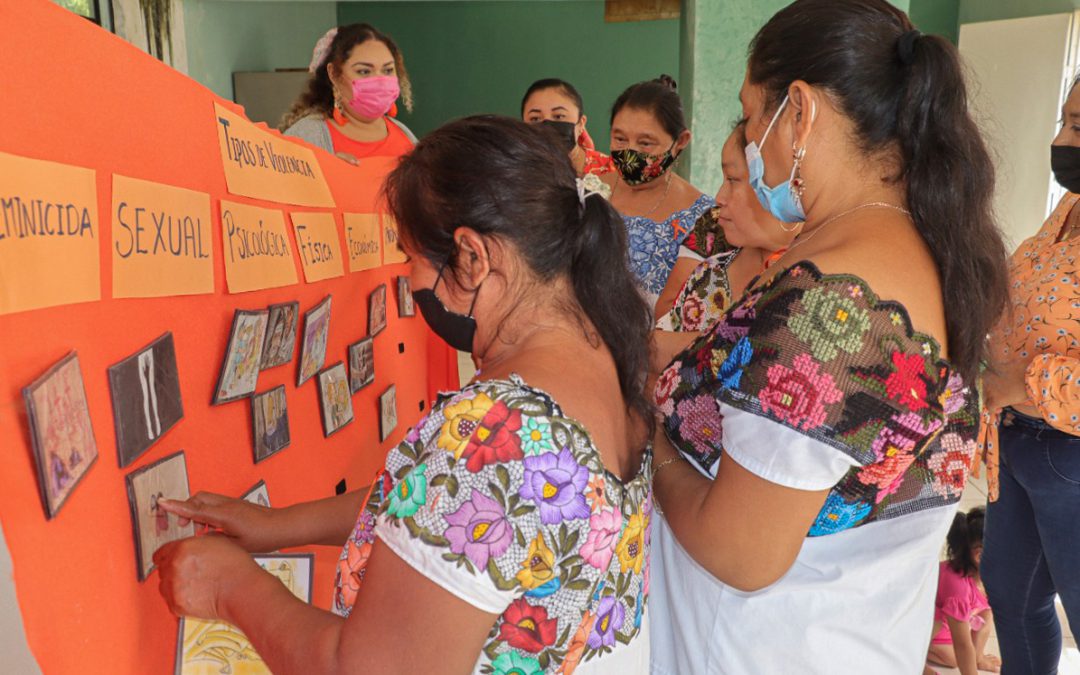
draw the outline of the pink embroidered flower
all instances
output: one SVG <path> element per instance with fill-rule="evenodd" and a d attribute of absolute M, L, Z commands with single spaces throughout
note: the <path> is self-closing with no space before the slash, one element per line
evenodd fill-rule
<path fill-rule="evenodd" d="M 925 363 L 922 356 L 913 354 L 908 355 L 898 351 L 894 351 L 891 356 L 894 371 L 888 377 L 885 382 L 886 391 L 889 398 L 897 400 L 909 410 L 916 411 L 927 407 L 926 397 L 927 389 L 925 378 Z"/>
<path fill-rule="evenodd" d="M 858 473 L 858 480 L 867 485 L 876 485 L 879 489 L 874 502 L 879 503 L 886 497 L 896 492 L 902 483 L 905 473 L 915 459 L 914 453 L 909 452 L 893 454 L 874 464 L 866 466 Z"/>
<path fill-rule="evenodd" d="M 976 443 L 972 438 L 966 441 L 956 433 L 948 433 L 941 440 L 941 450 L 928 459 L 928 466 L 933 475 L 933 488 L 936 493 L 947 498 L 960 496 L 965 486 L 970 464 L 976 450 Z"/>
<path fill-rule="evenodd" d="M 698 449 L 719 447 L 722 433 L 721 419 L 716 402 L 710 395 L 703 395 L 678 401 L 675 412 L 679 419 L 678 434 Z"/>
<path fill-rule="evenodd" d="M 580 551 L 581 557 L 591 566 L 604 571 L 608 570 L 619 536 L 622 524 L 622 515 L 614 509 L 609 509 L 593 515 L 590 519 L 588 536 Z"/>
<path fill-rule="evenodd" d="M 701 329 L 706 312 L 706 307 L 703 301 L 697 295 L 689 295 L 684 301 L 681 310 L 681 315 L 684 331 L 696 331 Z"/>
<path fill-rule="evenodd" d="M 768 383 L 758 394 L 762 410 L 795 427 L 810 430 L 823 425 L 827 416 L 825 405 L 839 402 L 843 396 L 831 375 L 820 371 L 820 365 L 808 354 L 803 353 L 794 359 L 792 369 L 777 363 L 767 370 Z"/>
<path fill-rule="evenodd" d="M 679 382 L 678 366 L 671 366 L 664 370 L 657 380 L 654 390 L 654 398 L 657 406 L 662 406 L 669 401 L 673 393 Z"/>

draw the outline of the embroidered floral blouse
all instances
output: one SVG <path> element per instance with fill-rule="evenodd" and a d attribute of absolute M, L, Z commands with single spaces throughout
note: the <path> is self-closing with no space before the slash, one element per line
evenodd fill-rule
<path fill-rule="evenodd" d="M 665 286 L 683 245 L 701 217 L 715 205 L 714 198 L 702 194 L 690 207 L 675 212 L 662 221 L 656 221 L 644 216 L 623 216 L 628 233 L 629 263 L 641 289 L 653 305 Z"/>
<path fill-rule="evenodd" d="M 991 336 L 991 359 L 996 362 L 1024 359 L 1031 360 L 1026 372 L 1027 404 L 1035 407 L 1048 424 L 1066 433 L 1080 435 L 1080 329 L 1076 321 L 1080 318 L 1080 237 L 1058 241 L 1069 214 L 1080 200 L 1080 195 L 1067 193 L 1036 235 L 1022 243 L 1009 259 L 1011 316 L 1004 318 Z M 998 415 L 985 411 L 985 437 L 982 444 L 990 500 L 996 500 L 998 492 Z"/>
<path fill-rule="evenodd" d="M 681 288 L 672 308 L 657 323 L 657 329 L 678 332 L 705 332 L 722 316 L 732 301 L 727 269 L 740 250 L 731 247 L 726 240 L 722 227 L 716 221 L 714 209 L 710 209 L 700 217 L 682 247 L 703 259 Z"/>
<path fill-rule="evenodd" d="M 333 610 L 346 617 L 350 612 L 376 537 L 415 569 L 479 609 L 500 615 L 484 645 L 474 672 L 497 675 L 586 672 L 647 668 L 646 640 L 640 632 L 648 589 L 649 522 L 651 514 L 650 453 L 646 453 L 639 475 L 624 485 L 606 470 L 586 430 L 565 415 L 549 395 L 528 386 L 516 375 L 507 381 L 480 381 L 442 398 L 388 457 L 378 497 L 360 513 L 354 532 L 341 554 Z"/>
<path fill-rule="evenodd" d="M 611 157 L 593 149 L 583 148 L 585 160 L 582 173 L 587 175 L 590 174 L 600 176 L 616 171 L 613 161 Z"/>
<path fill-rule="evenodd" d="M 935 340 L 913 331 L 906 310 L 897 303 L 879 300 L 865 283 L 852 275 L 822 275 L 812 263 L 803 261 L 784 271 L 762 288 L 747 294 L 704 336 L 679 356 L 657 381 L 656 397 L 668 436 L 686 458 L 712 476 L 722 452 L 752 472 L 772 482 L 801 489 L 830 489 L 830 494 L 809 533 L 811 538 L 958 502 L 974 452 L 978 418 L 977 399 L 939 356 Z"/>

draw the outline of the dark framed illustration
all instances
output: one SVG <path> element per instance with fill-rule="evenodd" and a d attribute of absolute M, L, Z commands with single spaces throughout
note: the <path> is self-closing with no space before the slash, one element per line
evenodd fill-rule
<path fill-rule="evenodd" d="M 119 464 L 120 468 L 127 467 L 183 418 L 183 407 L 180 390 L 174 341 L 171 332 L 167 332 L 142 349 L 109 368 L 108 373 L 114 420 Z"/>
<path fill-rule="evenodd" d="M 287 408 L 285 385 L 279 386 L 264 392 L 254 394 L 251 398 L 253 432 L 254 462 L 257 463 L 288 447 L 291 441 Z"/>
<path fill-rule="evenodd" d="M 374 337 L 385 329 L 387 325 L 386 303 L 387 289 L 386 285 L 382 284 L 372 291 L 369 297 L 369 314 L 368 333 L 370 337 Z"/>
<path fill-rule="evenodd" d="M 146 579 L 154 567 L 152 555 L 163 545 L 172 541 L 194 535 L 194 525 L 190 522 L 181 526 L 178 517 L 158 507 L 158 499 L 187 500 L 190 496 L 184 451 L 179 451 L 147 466 L 130 473 L 125 477 L 133 528 L 138 576 L 140 582 Z"/>
<path fill-rule="evenodd" d="M 396 400 L 396 385 L 390 385 L 386 391 L 379 396 L 380 428 L 380 441 L 385 441 L 396 428 L 398 423 Z"/>
<path fill-rule="evenodd" d="M 373 338 L 366 337 L 348 347 L 349 377 L 351 393 L 355 393 L 374 382 L 375 375 L 373 345 Z"/>
<path fill-rule="evenodd" d="M 41 499 L 47 520 L 54 517 L 98 458 L 98 450 L 90 416 L 80 364 L 77 353 L 72 351 L 22 391 L 27 413 Z"/>
<path fill-rule="evenodd" d="M 264 480 L 260 480 L 242 495 L 241 499 L 251 503 L 269 508 L 271 505 L 268 488 Z"/>
<path fill-rule="evenodd" d="M 268 310 L 236 310 L 234 316 L 229 340 L 212 403 L 216 405 L 249 397 L 255 391 L 260 370 L 260 363 L 268 318 Z"/>
<path fill-rule="evenodd" d="M 416 312 L 413 296 L 409 279 L 407 276 L 399 276 L 397 279 L 397 291 L 398 313 L 398 317 L 414 317 Z"/>
<path fill-rule="evenodd" d="M 269 313 L 260 366 L 261 371 L 291 362 L 295 353 L 299 314 L 299 302 L 291 302 L 270 305 L 268 309 Z"/>
<path fill-rule="evenodd" d="M 340 361 L 318 373 L 317 381 L 323 424 L 324 436 L 328 437 L 352 421 L 354 417 L 349 382 L 344 363 Z"/>
<path fill-rule="evenodd" d="M 297 386 L 300 386 L 316 374 L 323 367 L 325 360 L 331 310 L 331 296 L 329 295 L 317 305 L 305 313 L 304 320 L 304 329 L 301 350 L 301 355 L 298 370 Z"/>

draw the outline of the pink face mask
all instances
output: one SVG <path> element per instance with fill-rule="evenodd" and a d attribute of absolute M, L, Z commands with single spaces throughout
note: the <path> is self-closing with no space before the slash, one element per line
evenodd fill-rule
<path fill-rule="evenodd" d="M 352 81 L 353 96 L 348 106 L 359 116 L 366 119 L 374 119 L 385 115 L 401 93 L 397 76 L 390 76 L 378 76 L 359 78 Z"/>

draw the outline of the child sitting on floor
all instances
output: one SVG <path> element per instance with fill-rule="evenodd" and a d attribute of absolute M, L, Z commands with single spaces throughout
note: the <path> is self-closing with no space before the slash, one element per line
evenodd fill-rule
<path fill-rule="evenodd" d="M 958 668 L 962 675 L 976 675 L 978 670 L 999 672 L 1001 664 L 999 657 L 983 653 L 992 631 L 992 616 L 987 597 L 981 587 L 979 568 L 983 545 L 984 508 L 978 507 L 966 513 L 958 512 L 947 536 L 947 549 L 948 559 L 940 564 L 939 578 L 931 643 L 924 675 L 935 674 L 930 664 Z"/>

